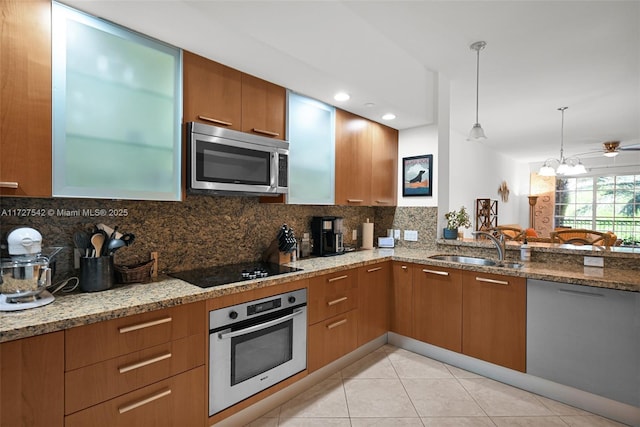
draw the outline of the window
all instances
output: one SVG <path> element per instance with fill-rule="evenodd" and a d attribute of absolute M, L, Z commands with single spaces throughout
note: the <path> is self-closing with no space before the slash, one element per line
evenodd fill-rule
<path fill-rule="evenodd" d="M 567 227 L 591 229 L 604 232 L 611 231 L 623 240 L 623 244 L 637 244 L 640 240 L 640 175 L 614 175 L 612 176 L 603 176 L 568 178 L 557 178 L 556 183 L 556 199 L 554 219 L 556 227 Z"/>

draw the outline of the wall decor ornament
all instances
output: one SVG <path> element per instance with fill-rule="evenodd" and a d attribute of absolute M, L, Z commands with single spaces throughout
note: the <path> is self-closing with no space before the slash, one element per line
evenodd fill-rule
<path fill-rule="evenodd" d="M 503 181 L 498 189 L 498 194 L 500 195 L 503 202 L 508 202 L 509 195 L 510 191 L 509 189 L 506 181 Z"/>
<path fill-rule="evenodd" d="M 423 155 L 403 158 L 402 164 L 403 178 L 403 197 L 422 196 L 432 196 L 433 180 L 433 155 Z"/>

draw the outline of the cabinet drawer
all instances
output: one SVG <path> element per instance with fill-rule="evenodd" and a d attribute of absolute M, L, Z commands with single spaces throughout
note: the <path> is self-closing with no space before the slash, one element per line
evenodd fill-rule
<path fill-rule="evenodd" d="M 203 366 L 159 382 L 76 413 L 65 417 L 65 427 L 129 427 L 152 426 L 156 427 L 171 426 L 197 426 L 204 425 L 205 415 L 204 397 L 206 372 Z"/>
<path fill-rule="evenodd" d="M 65 373 L 65 413 L 70 414 L 120 395 L 197 367 L 204 364 L 205 354 L 205 334 L 199 334 L 150 348 L 74 370 Z"/>
<path fill-rule="evenodd" d="M 308 329 L 308 344 L 307 367 L 308 372 L 312 372 L 354 350 L 357 348 L 357 314 L 358 310 L 354 309 L 346 313 L 341 314 L 310 326 Z"/>
<path fill-rule="evenodd" d="M 308 298 L 308 323 L 313 324 L 340 313 L 344 313 L 357 307 L 358 305 L 358 293 L 357 270 L 349 270 L 313 278 L 310 280 Z"/>
<path fill-rule="evenodd" d="M 206 321 L 204 301 L 166 309 L 158 310 L 142 314 L 98 323 L 70 329 L 65 332 L 65 370 L 68 371 L 164 343 L 196 334 L 205 334 Z"/>

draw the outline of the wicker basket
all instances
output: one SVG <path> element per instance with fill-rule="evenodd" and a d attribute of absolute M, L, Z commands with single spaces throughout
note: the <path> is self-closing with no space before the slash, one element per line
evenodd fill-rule
<path fill-rule="evenodd" d="M 151 278 L 151 273 L 154 263 L 154 259 L 127 266 L 123 265 L 115 265 L 116 282 L 124 284 L 131 283 L 140 283 L 149 281 Z"/>

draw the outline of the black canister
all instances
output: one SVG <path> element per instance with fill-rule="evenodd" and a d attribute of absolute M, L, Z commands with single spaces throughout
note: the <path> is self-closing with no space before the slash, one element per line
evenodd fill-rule
<path fill-rule="evenodd" d="M 100 257 L 80 257 L 80 289 L 84 292 L 94 292 L 106 290 L 113 286 L 115 279 L 115 273 L 113 256 L 104 256 Z"/>

